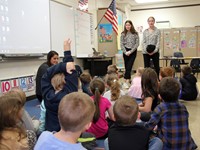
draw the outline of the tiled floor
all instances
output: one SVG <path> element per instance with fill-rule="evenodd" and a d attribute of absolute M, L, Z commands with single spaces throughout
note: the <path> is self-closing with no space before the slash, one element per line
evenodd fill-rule
<path fill-rule="evenodd" d="M 181 101 L 181 103 L 185 104 L 186 108 L 187 107 L 189 114 L 189 124 L 192 136 L 194 140 L 198 146 L 198 149 L 200 150 L 200 127 L 199 129 L 200 121 L 200 98 L 199 98 L 195 101 Z M 197 86 L 198 84 L 198 89 L 200 89 L 200 81 L 199 79 Z"/>

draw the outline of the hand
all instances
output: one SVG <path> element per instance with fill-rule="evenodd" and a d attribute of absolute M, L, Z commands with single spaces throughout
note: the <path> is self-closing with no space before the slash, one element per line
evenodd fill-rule
<path fill-rule="evenodd" d="M 131 54 L 130 50 L 129 52 L 128 50 L 125 54 L 128 56 Z"/>
<path fill-rule="evenodd" d="M 70 51 L 71 49 L 71 41 L 72 40 L 68 39 L 64 41 L 64 51 Z"/>
<path fill-rule="evenodd" d="M 151 56 L 155 53 L 151 52 L 153 53 L 147 53 Z"/>
<path fill-rule="evenodd" d="M 72 74 L 72 70 L 75 70 L 75 67 L 74 62 L 67 62 L 66 65 L 66 69 L 67 73 Z"/>

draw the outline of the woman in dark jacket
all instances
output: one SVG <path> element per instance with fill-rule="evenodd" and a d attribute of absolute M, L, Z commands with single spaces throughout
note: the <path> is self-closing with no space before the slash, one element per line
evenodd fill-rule
<path fill-rule="evenodd" d="M 43 97 L 42 98 L 41 85 L 41 79 L 44 74 L 47 70 L 47 69 L 53 65 L 58 64 L 59 55 L 58 54 L 56 51 L 50 51 L 47 55 L 47 61 L 40 65 L 40 66 L 37 72 L 36 79 L 36 96 L 40 102 L 42 101 Z"/>

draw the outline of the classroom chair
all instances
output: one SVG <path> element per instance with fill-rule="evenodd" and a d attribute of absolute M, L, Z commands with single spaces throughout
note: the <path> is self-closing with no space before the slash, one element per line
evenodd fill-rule
<path fill-rule="evenodd" d="M 174 57 L 178 57 L 183 58 L 184 57 L 182 52 L 174 52 L 174 55 L 173 53 Z M 180 61 L 179 59 L 180 65 L 188 65 L 190 63 L 185 62 L 185 60 L 184 59 L 180 59 Z"/>
<path fill-rule="evenodd" d="M 192 69 L 193 74 L 195 75 L 195 72 L 197 74 L 197 78 L 198 78 L 198 74 L 200 71 L 200 59 L 192 59 L 190 63 L 190 66 Z"/>

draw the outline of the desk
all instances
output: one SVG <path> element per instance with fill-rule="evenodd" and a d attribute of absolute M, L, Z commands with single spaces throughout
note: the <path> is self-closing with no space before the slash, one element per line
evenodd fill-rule
<path fill-rule="evenodd" d="M 107 67 L 112 64 L 112 62 L 113 56 L 104 57 L 100 56 L 101 57 L 94 56 L 96 57 L 82 57 L 77 59 L 83 59 L 83 68 L 85 69 L 89 69 L 90 71 L 91 76 L 104 76 L 107 72 Z"/>
<path fill-rule="evenodd" d="M 159 59 L 164 61 L 165 59 L 166 63 L 165 61 L 167 67 L 168 65 L 168 61 L 171 60 L 177 59 L 178 60 L 184 60 L 182 59 L 186 60 L 199 59 L 200 59 L 200 57 L 160 57 Z"/>

